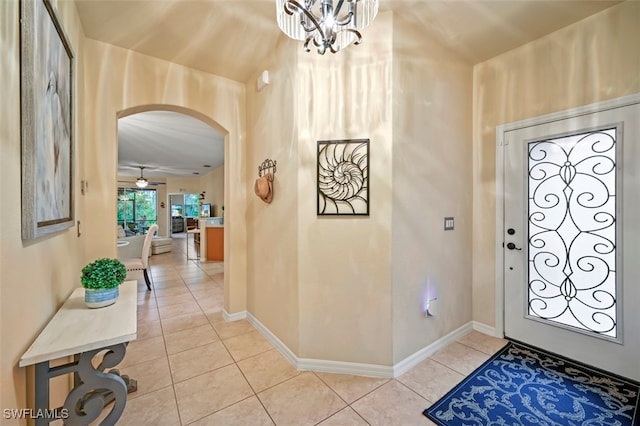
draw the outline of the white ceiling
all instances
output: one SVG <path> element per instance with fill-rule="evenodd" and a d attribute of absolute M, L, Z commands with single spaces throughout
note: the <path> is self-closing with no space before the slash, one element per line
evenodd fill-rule
<path fill-rule="evenodd" d="M 245 83 L 257 73 L 284 34 L 277 27 L 274 0 L 75 0 L 84 31 L 87 37 Z M 380 0 L 380 12 L 393 10 L 398 17 L 424 31 L 425 35 L 436 39 L 474 64 L 491 58 L 598 12 L 620 2 L 615 0 Z M 160 131 L 153 132 L 153 116 L 138 120 L 133 118 L 129 120 L 143 122 L 136 132 L 134 121 L 128 131 L 131 136 L 121 135 L 119 159 L 128 166 L 149 164 L 157 167 L 157 173 L 183 173 L 192 176 L 205 162 L 202 156 L 211 144 L 197 131 L 192 131 L 177 115 L 172 138 L 164 138 Z M 165 112 L 160 124 L 165 132 L 173 126 L 172 113 Z M 191 165 L 177 158 L 193 156 Z M 179 129 L 185 129 L 190 132 L 178 136 Z M 215 157 L 206 160 L 209 164 L 216 163 Z M 145 136 L 145 132 L 153 133 L 155 137 Z M 152 177 L 153 169 L 144 172 Z M 366 29 L 362 37 L 366 43 Z M 179 153 L 178 157 L 168 156 Z"/>
<path fill-rule="evenodd" d="M 75 0 L 85 33 L 88 37 L 245 83 L 258 70 L 273 50 L 282 34 L 276 23 L 275 0 Z M 380 12 L 392 10 L 403 19 L 414 23 L 427 34 L 460 53 L 473 63 L 481 62 L 598 12 L 619 2 L 612 0 L 380 0 Z M 362 37 L 366 43 L 366 29 Z"/>
<path fill-rule="evenodd" d="M 199 120 L 183 114 L 169 111 L 151 111 L 131 115 L 118 120 L 118 176 L 140 176 L 140 166 L 144 167 L 144 178 L 185 176 L 194 177 L 207 174 L 224 163 L 224 137 L 210 126 Z"/>

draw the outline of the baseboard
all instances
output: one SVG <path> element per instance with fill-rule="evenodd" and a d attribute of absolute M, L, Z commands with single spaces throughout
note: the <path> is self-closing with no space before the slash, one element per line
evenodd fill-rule
<path fill-rule="evenodd" d="M 419 350 L 393 366 L 393 377 L 398 377 L 406 372 L 421 362 L 428 358 L 436 352 L 454 342 L 468 332 L 472 330 L 472 323 L 471 321 L 437 340 L 431 344 Z"/>
<path fill-rule="evenodd" d="M 222 312 L 222 313 L 224 320 L 229 322 L 241 320 L 247 318 L 247 311 L 242 311 L 231 314 L 227 313 L 227 312 L 224 308 Z"/>
<path fill-rule="evenodd" d="M 362 376 L 381 378 L 393 378 L 401 375 L 439 350 L 453 342 L 471 330 L 473 326 L 471 321 L 426 347 L 411 355 L 393 366 L 325 360 L 303 358 L 299 358 L 275 335 L 263 324 L 249 312 L 245 312 L 247 320 L 285 357 L 292 366 L 298 370 Z"/>
<path fill-rule="evenodd" d="M 276 348 L 292 365 L 294 367 L 298 370 L 298 359 L 296 355 L 275 335 L 255 317 L 251 313 L 247 312 L 246 315 L 247 319 L 269 342 L 273 344 Z"/>
<path fill-rule="evenodd" d="M 504 337 L 502 336 L 496 336 L 496 331 L 495 327 L 490 326 L 480 322 L 474 321 L 472 322 L 473 326 L 473 330 L 477 331 L 481 333 L 495 337 Z"/>
<path fill-rule="evenodd" d="M 298 359 L 298 370 L 303 370 L 339 374 L 354 375 L 381 378 L 393 378 L 393 367 L 381 365 L 323 360 L 302 358 L 304 359 Z"/>
<path fill-rule="evenodd" d="M 342 374 L 387 378 L 391 378 L 393 373 L 392 367 L 378 365 L 336 361 L 299 358 L 276 336 L 256 318 L 251 313 L 247 313 L 247 320 L 269 341 L 275 346 L 278 350 L 297 370 L 306 371 L 311 371 Z"/>

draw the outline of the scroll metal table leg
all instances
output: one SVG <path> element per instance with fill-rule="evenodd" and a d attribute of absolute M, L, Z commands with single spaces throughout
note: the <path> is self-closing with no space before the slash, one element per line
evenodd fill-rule
<path fill-rule="evenodd" d="M 35 364 L 35 407 L 38 413 L 51 413 L 45 416 L 38 416 L 35 420 L 36 426 L 45 426 L 57 418 L 64 418 L 64 424 L 69 426 L 82 425 L 88 425 L 99 417 L 104 407 L 114 401 L 114 406 L 100 425 L 114 425 L 123 413 L 126 403 L 127 393 L 137 389 L 137 382 L 125 376 L 120 376 L 120 372 L 113 368 L 123 360 L 126 350 L 126 342 L 105 348 L 101 348 L 74 356 L 74 362 L 50 368 L 49 360 Z M 74 374 L 74 388 L 67 397 L 62 409 L 49 410 L 50 379 L 64 374 Z M 99 366 L 94 368 L 91 361 L 99 353 L 106 351 Z"/>
<path fill-rule="evenodd" d="M 121 344 L 86 352 L 81 354 L 74 370 L 77 374 L 79 381 L 67 397 L 63 407 L 68 410 L 69 417 L 65 421 L 65 425 L 71 426 L 80 425 L 88 425 L 99 417 L 106 404 L 113 401 L 114 405 L 106 418 L 102 421 L 100 425 L 115 425 L 125 409 L 127 394 L 127 384 L 124 379 L 117 374 L 109 372 L 105 373 L 105 369 L 115 367 L 125 357 L 126 344 Z M 94 368 L 91 361 L 97 353 L 107 350 L 99 366 Z"/>

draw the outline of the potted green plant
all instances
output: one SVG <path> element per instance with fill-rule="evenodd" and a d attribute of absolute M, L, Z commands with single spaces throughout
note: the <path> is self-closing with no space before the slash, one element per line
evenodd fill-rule
<path fill-rule="evenodd" d="M 89 308 L 98 308 L 108 306 L 115 303 L 119 295 L 119 287 L 125 279 L 127 274 L 126 269 L 123 263 L 116 259 L 103 258 L 95 261 L 85 266 L 82 270 L 81 281 L 82 285 L 85 289 L 85 302 Z"/>

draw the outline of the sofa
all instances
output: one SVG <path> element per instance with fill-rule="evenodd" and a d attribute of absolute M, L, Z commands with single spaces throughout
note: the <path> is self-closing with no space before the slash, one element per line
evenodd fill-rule
<path fill-rule="evenodd" d="M 156 236 L 152 239 L 151 246 L 151 253 L 152 255 L 170 252 L 172 248 L 172 238 L 168 237 L 162 237 Z"/>

